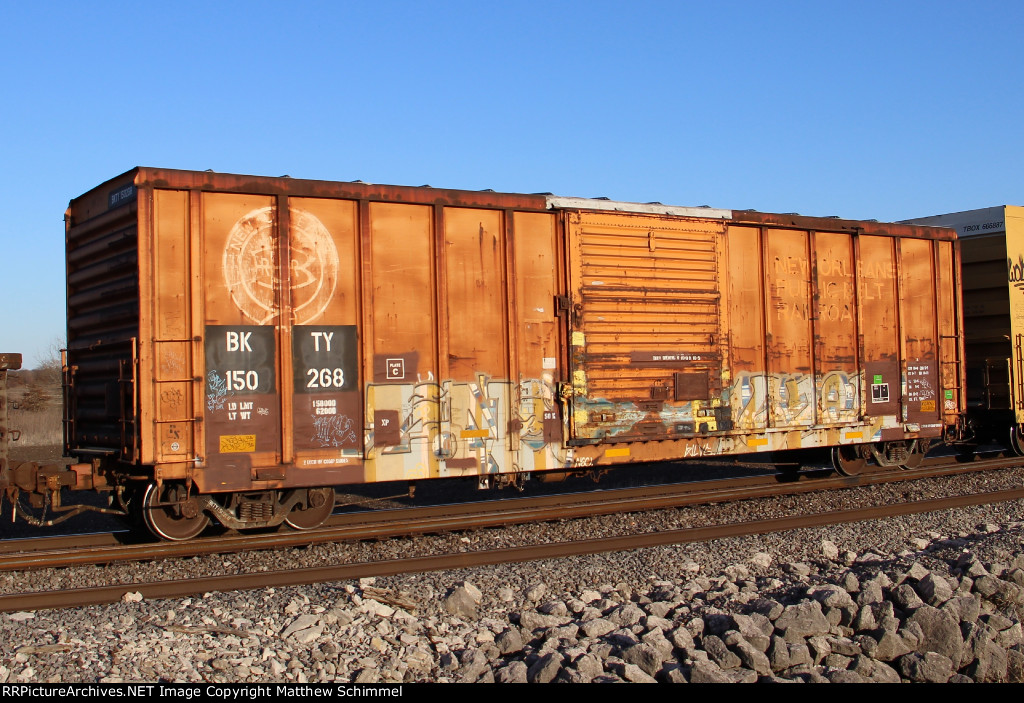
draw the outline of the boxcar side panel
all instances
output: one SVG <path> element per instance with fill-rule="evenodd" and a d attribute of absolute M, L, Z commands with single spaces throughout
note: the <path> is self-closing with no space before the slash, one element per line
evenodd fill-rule
<path fill-rule="evenodd" d="M 764 277 L 761 229 L 754 227 L 729 226 L 726 239 L 728 254 L 728 333 L 725 339 L 728 345 L 728 372 L 732 390 L 726 402 L 731 411 L 732 425 L 736 430 L 757 433 L 763 432 L 767 426 L 767 389 L 765 335 Z M 765 443 L 755 440 L 755 447 Z"/>
<path fill-rule="evenodd" d="M 960 267 L 957 257 L 959 246 L 957 242 L 937 241 L 937 273 L 936 277 L 937 299 L 937 312 L 939 339 L 940 385 L 942 392 L 941 402 L 943 423 L 950 426 L 956 424 L 959 409 L 965 407 L 964 394 L 964 371 L 962 323 L 963 319 L 962 308 Z"/>
<path fill-rule="evenodd" d="M 765 287 L 768 305 L 766 330 L 769 415 L 770 426 L 777 428 L 792 428 L 813 426 L 816 416 L 816 405 L 812 355 L 811 304 L 811 266 L 807 232 L 772 228 L 766 233 L 766 276 Z M 795 435 L 793 440 L 799 448 L 799 435 Z"/>
<path fill-rule="evenodd" d="M 440 430 L 438 368 L 436 353 L 438 324 L 434 294 L 437 284 L 436 260 L 433 242 L 433 210 L 430 206 L 372 202 L 367 206 L 370 247 L 368 254 L 371 276 L 370 290 L 364 292 L 363 309 L 372 319 L 372 339 L 367 342 L 367 353 L 372 357 L 372 379 L 366 383 L 366 422 L 373 427 L 366 440 L 366 480 L 375 481 L 427 478 L 438 474 L 435 447 L 444 451 Z"/>
<path fill-rule="evenodd" d="M 889 439 L 881 428 L 897 431 L 902 435 L 899 415 L 901 398 L 900 339 L 895 250 L 896 238 L 868 235 L 858 237 L 858 277 L 857 298 L 859 302 L 862 347 L 861 356 L 865 378 L 862 402 L 865 416 L 882 418 L 874 436 L 862 438 L 876 441 Z"/>
<path fill-rule="evenodd" d="M 152 288 L 144 298 L 148 303 L 143 320 L 144 333 L 140 345 L 140 368 L 143 372 L 140 411 L 144 463 L 159 465 L 160 478 L 183 478 L 195 454 L 193 341 L 190 209 L 190 192 L 181 190 L 143 191 L 152 194 L 152 237 L 145 237 L 143 249 L 150 247 L 150 275 L 141 277 L 139 285 Z M 150 414 L 155 406 L 155 418 Z"/>
<path fill-rule="evenodd" d="M 360 369 L 358 248 L 357 202 L 349 200 L 306 198 L 289 198 L 288 271 L 291 344 L 291 368 L 286 372 L 293 388 L 290 427 L 285 426 L 285 436 L 291 438 L 292 460 L 295 468 L 289 475 L 289 485 L 309 485 L 313 483 L 362 481 L 362 382 Z"/>
<path fill-rule="evenodd" d="M 471 475 L 499 473 L 510 470 L 508 429 L 511 394 L 508 336 L 509 320 L 505 284 L 505 228 L 503 211 L 463 208 L 443 208 L 445 252 L 446 294 L 441 301 L 447 313 L 447 370 L 442 379 L 443 412 L 441 430 L 445 439 L 444 468 L 449 475 L 465 472 Z"/>
<path fill-rule="evenodd" d="M 560 316 L 555 307 L 560 288 L 557 274 L 560 269 L 555 214 L 516 212 L 513 216 L 512 253 L 514 294 L 510 307 L 514 320 L 516 365 L 519 374 L 514 378 L 518 389 L 514 395 L 517 406 L 510 432 L 513 450 L 518 449 L 517 466 L 526 471 L 566 467 L 567 455 L 563 447 L 562 416 L 557 394 L 557 383 L 561 381 L 565 360 L 560 350 L 564 340 L 560 335 L 560 324 L 568 310 Z"/>
<path fill-rule="evenodd" d="M 280 467 L 282 459 L 281 409 L 283 376 L 280 355 L 281 299 L 280 295 L 281 257 L 277 198 L 272 197 L 222 193 L 202 193 L 202 251 L 205 318 L 203 322 L 205 403 L 204 413 L 205 457 L 202 486 L 207 490 L 249 488 L 252 480 L 281 481 L 286 477 Z"/>
<path fill-rule="evenodd" d="M 855 273 L 853 237 L 844 233 L 817 232 L 812 236 L 815 254 L 813 307 L 815 376 L 817 380 L 817 423 L 824 426 L 858 422 L 860 417 L 860 384 L 855 286 Z"/>
<path fill-rule="evenodd" d="M 938 424 L 941 407 L 939 396 L 939 374 L 937 352 L 938 328 L 936 314 L 935 282 L 937 277 L 937 264 L 932 242 L 918 239 L 900 239 L 899 243 L 900 251 L 900 290 L 901 328 L 903 340 L 903 420 L 914 425 L 929 425 L 933 429 Z"/>

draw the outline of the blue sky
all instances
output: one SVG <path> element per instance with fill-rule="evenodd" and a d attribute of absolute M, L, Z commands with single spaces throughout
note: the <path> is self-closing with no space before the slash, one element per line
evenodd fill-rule
<path fill-rule="evenodd" d="M 0 351 L 21 351 L 29 368 L 64 331 L 63 213 L 70 199 L 136 165 L 323 179 L 555 194 L 890 220 L 1005 204 L 1024 204 L 1022 100 L 1024 2 L 388 2 L 26 2 L 0 0 L 0 209 L 0 298 L 4 306 Z"/>

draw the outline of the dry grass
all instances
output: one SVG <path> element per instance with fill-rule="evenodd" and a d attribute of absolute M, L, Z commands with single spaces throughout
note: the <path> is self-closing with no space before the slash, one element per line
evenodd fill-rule
<path fill-rule="evenodd" d="M 10 428 L 21 433 L 17 444 L 24 446 L 60 445 L 63 440 L 61 407 L 57 405 L 47 407 L 39 411 L 13 410 L 9 413 Z"/>

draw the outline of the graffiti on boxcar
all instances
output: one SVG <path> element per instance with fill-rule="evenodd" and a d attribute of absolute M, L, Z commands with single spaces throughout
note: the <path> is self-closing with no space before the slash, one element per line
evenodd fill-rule
<path fill-rule="evenodd" d="M 789 425 L 809 425 L 814 423 L 814 408 L 810 400 L 813 396 L 811 376 L 799 374 L 773 374 L 769 376 L 769 393 L 773 401 L 772 410 L 775 423 Z"/>
<path fill-rule="evenodd" d="M 175 411 L 182 407 L 184 403 L 184 394 L 178 389 L 169 389 L 161 392 L 161 404 L 171 411 Z"/>
<path fill-rule="evenodd" d="M 548 439 L 545 435 L 545 419 L 549 417 L 553 420 L 557 420 L 557 415 L 551 417 L 555 407 L 553 388 L 553 377 L 546 373 L 543 380 L 525 380 L 520 382 L 519 391 L 518 419 L 523 424 L 519 432 L 519 441 L 534 452 L 542 451 Z"/>
<path fill-rule="evenodd" d="M 270 323 L 279 313 L 276 295 L 278 277 L 275 253 L 278 234 L 274 207 L 262 207 L 251 211 L 236 221 L 228 234 L 223 253 L 223 274 L 232 301 L 247 318 L 261 325 Z M 299 325 L 311 322 L 324 312 L 330 301 L 338 282 L 339 256 L 330 232 L 316 216 L 304 210 L 289 208 L 290 231 L 289 264 L 293 323 Z"/>
<path fill-rule="evenodd" d="M 316 417 L 313 421 L 314 434 L 311 438 L 311 443 L 323 447 L 339 447 L 356 442 L 357 438 L 354 422 L 346 415 L 326 415 Z"/>
<path fill-rule="evenodd" d="M 765 426 L 769 406 L 773 423 L 784 425 L 809 425 L 814 423 L 814 407 L 810 400 L 813 396 L 810 376 L 806 374 L 764 374 L 744 372 L 736 376 L 732 394 L 738 401 L 733 423 L 739 428 L 751 429 Z"/>
<path fill-rule="evenodd" d="M 709 444 L 703 443 L 698 444 L 687 444 L 684 448 L 684 458 L 692 458 L 715 455 L 719 452 Z"/>
<path fill-rule="evenodd" d="M 821 380 L 819 396 L 823 421 L 830 422 L 852 421 L 857 419 L 857 401 L 859 394 L 857 376 L 851 379 L 847 373 L 839 371 L 834 371 L 824 375 Z"/>
<path fill-rule="evenodd" d="M 731 395 L 734 412 L 734 427 L 745 429 L 764 427 L 766 414 L 765 400 L 766 396 L 766 380 L 764 374 L 744 372 L 736 375 Z"/>
<path fill-rule="evenodd" d="M 1018 255 L 1018 263 L 1014 263 L 1011 258 L 1007 257 L 1008 278 L 1008 282 L 1013 284 L 1018 290 L 1024 290 L 1024 255 Z"/>
<path fill-rule="evenodd" d="M 166 374 L 173 375 L 178 373 L 185 369 L 186 358 L 183 352 L 177 349 L 167 349 L 163 351 L 161 365 L 161 371 Z"/>
<path fill-rule="evenodd" d="M 207 378 L 207 411 L 212 412 L 224 409 L 226 400 L 232 393 L 228 388 L 226 380 L 219 371 L 214 369 L 208 371 Z"/>
<path fill-rule="evenodd" d="M 458 476 L 505 472 L 510 470 L 527 471 L 569 467 L 572 461 L 571 451 L 561 446 L 561 433 L 545 428 L 545 414 L 556 414 L 552 378 L 524 380 L 516 385 L 478 373 L 474 381 L 438 383 L 432 380 L 409 384 L 368 384 L 365 436 L 367 457 L 374 460 L 377 480 L 421 477 L 425 470 L 433 476 Z M 398 431 L 393 433 L 382 424 L 388 413 L 395 413 Z M 510 395 L 514 389 L 519 392 L 514 406 Z M 519 455 L 511 459 L 509 452 L 515 452 Z"/>

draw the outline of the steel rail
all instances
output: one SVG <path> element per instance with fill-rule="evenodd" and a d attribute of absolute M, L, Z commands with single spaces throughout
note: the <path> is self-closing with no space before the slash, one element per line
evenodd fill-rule
<path fill-rule="evenodd" d="M 695 484 L 672 484 L 468 503 L 332 516 L 330 526 L 307 532 L 286 532 L 252 535 L 236 535 L 186 542 L 78 545 L 68 549 L 38 549 L 17 553 L 0 553 L 0 571 L 36 569 L 165 558 L 177 558 L 244 551 L 275 549 L 349 540 L 380 539 L 563 519 L 681 507 L 871 485 L 930 477 L 941 477 L 1006 467 L 1008 460 L 993 460 L 985 462 L 872 473 L 849 477 L 833 477 L 779 484 L 777 475 L 708 481 Z"/>
<path fill-rule="evenodd" d="M 78 550 L 83 548 L 104 547 L 112 548 L 122 544 L 118 539 L 119 532 L 91 533 L 71 534 L 56 536 L 16 538 L 0 540 L 0 555 L 65 549 Z"/>
<path fill-rule="evenodd" d="M 1024 499 L 1024 487 L 1008 490 L 907 502 L 861 508 L 722 525 L 706 526 L 568 542 L 548 543 L 473 552 L 462 552 L 404 559 L 342 564 L 265 572 L 255 572 L 184 580 L 126 584 L 0 596 L 0 612 L 86 606 L 117 602 L 128 593 L 138 593 L 148 599 L 181 597 L 216 591 L 304 585 L 369 577 L 475 567 L 662 546 L 815 527 Z"/>

